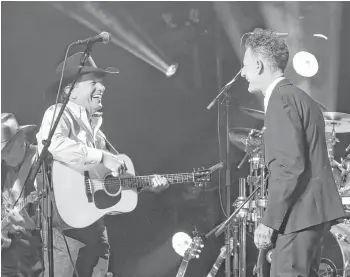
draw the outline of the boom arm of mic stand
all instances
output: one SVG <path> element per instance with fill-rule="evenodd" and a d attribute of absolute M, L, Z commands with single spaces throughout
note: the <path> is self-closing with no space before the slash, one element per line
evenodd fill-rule
<path fill-rule="evenodd" d="M 217 226 L 205 235 L 206 238 L 208 238 L 211 234 L 215 232 L 215 236 L 217 237 L 218 236 L 222 233 L 224 229 L 227 225 L 232 219 L 244 206 L 247 202 L 251 200 L 256 193 L 257 193 L 260 188 L 260 186 L 258 186 L 244 201 L 239 207 L 237 207 L 235 211 L 223 222 Z"/>
<path fill-rule="evenodd" d="M 43 148 L 37 160 L 31 167 L 27 177 L 25 181 L 24 186 L 25 186 L 29 183 L 33 182 L 38 173 L 41 166 L 43 162 L 47 157 L 49 153 L 48 149 L 51 143 L 51 140 L 53 136 L 67 104 L 69 100 L 72 91 L 80 75 L 80 73 L 83 68 L 85 63 L 91 52 L 91 46 L 87 45 L 83 58 L 81 60 L 78 71 L 75 77 L 72 85 L 69 91 L 64 100 L 57 117 L 50 131 L 46 140 L 43 140 Z M 48 221 L 48 238 L 47 236 L 48 242 L 48 250 L 49 272 L 49 276 L 52 277 L 54 276 L 53 263 L 53 244 L 52 221 L 52 209 L 48 207 L 48 215 L 47 213 Z M 48 205 L 51 205 L 52 200 L 50 196 L 50 191 L 49 184 L 47 184 L 48 187 L 46 188 L 48 192 L 46 197 L 49 201 Z"/>
<path fill-rule="evenodd" d="M 223 87 L 220 92 L 207 107 L 208 110 L 210 110 L 215 104 L 220 96 L 224 93 L 229 89 L 231 88 L 232 84 L 236 81 L 239 76 L 240 72 L 241 74 L 241 69 L 235 76 L 232 80 Z"/>

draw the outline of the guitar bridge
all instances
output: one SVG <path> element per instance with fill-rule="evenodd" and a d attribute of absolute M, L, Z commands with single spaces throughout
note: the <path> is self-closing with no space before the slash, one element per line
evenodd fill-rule
<path fill-rule="evenodd" d="M 90 203 L 93 202 L 92 191 L 92 187 L 91 180 L 90 180 L 88 171 L 86 171 L 84 172 L 85 182 L 85 189 L 86 195 L 88 199 L 89 204 Z"/>

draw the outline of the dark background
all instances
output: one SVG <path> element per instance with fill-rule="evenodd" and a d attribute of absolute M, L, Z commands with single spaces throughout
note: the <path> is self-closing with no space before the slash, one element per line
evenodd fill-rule
<path fill-rule="evenodd" d="M 116 16 L 126 12 L 133 18 L 143 34 L 150 38 L 162 51 L 167 60 L 179 62 L 178 72 L 170 78 L 124 49 L 113 44 L 94 46 L 92 56 L 99 67 L 116 66 L 120 71 L 119 75 L 106 80 L 107 89 L 104 98 L 104 124 L 102 129 L 118 151 L 125 153 L 131 157 L 139 175 L 185 172 L 190 172 L 193 168 L 208 167 L 225 159 L 225 108 L 222 104 L 210 110 L 205 108 L 217 94 L 221 86 L 232 78 L 240 68 L 239 55 L 234 50 L 211 2 L 101 2 L 101 7 Z M 175 276 L 181 259 L 172 249 L 170 241 L 173 234 L 179 231 L 190 232 L 195 224 L 201 232 L 207 232 L 224 219 L 219 200 L 219 175 L 223 197 L 225 193 L 225 170 L 221 170 L 221 174 L 214 173 L 211 182 L 206 188 L 192 191 L 193 184 L 176 185 L 160 194 L 144 192 L 140 195 L 138 207 L 132 213 L 106 218 L 110 241 L 115 257 L 112 267 L 126 276 Z M 56 65 L 63 59 L 65 50 L 70 42 L 92 36 L 96 33 L 67 16 L 47 2 L 2 2 L 2 17 L 1 106 L 2 112 L 13 112 L 21 124 L 40 124 L 44 112 L 50 103 L 42 94 L 49 84 Z M 350 85 L 348 69 L 350 41 L 348 33 L 350 5 L 345 2 L 341 4 L 338 69 L 336 91 L 326 91 L 321 88 L 327 85 L 322 70 L 311 81 L 314 85 L 312 95 L 319 100 L 333 95 L 336 103 L 334 111 L 350 113 Z M 262 96 L 248 94 L 246 81 L 239 78 L 231 90 L 232 94 L 229 111 L 230 127 L 246 127 L 260 129 L 264 123 L 242 113 L 238 108 L 242 106 L 263 110 Z M 267 28 L 257 2 L 234 2 L 234 15 L 239 25 L 240 35 L 257 27 Z M 205 244 L 205 248 L 199 260 L 191 262 L 186 276 L 206 276 L 218 254 L 224 238 L 211 237 Z M 248 173 L 247 163 L 240 171 L 235 168 L 245 154 L 232 145 L 230 151 L 232 190 L 232 202 L 236 199 L 238 192 L 237 177 L 246 177 Z M 336 160 L 345 157 L 344 149 L 350 142 L 349 134 L 339 134 L 340 143 L 336 147 Z M 187 26 L 189 9 L 195 7 L 200 11 L 200 22 Z M 256 260 L 255 251 L 250 234 L 248 234 L 249 263 L 254 264 Z M 171 11 L 175 28 L 167 27 L 160 14 Z M 300 80 L 289 65 L 291 80 L 298 84 Z M 217 131 L 218 109 L 220 118 L 221 150 Z M 329 64 L 320 58 L 320 69 Z M 316 4 L 305 2 L 305 10 Z M 73 51 L 84 51 L 83 47 Z M 218 275 L 223 276 L 222 269 Z"/>

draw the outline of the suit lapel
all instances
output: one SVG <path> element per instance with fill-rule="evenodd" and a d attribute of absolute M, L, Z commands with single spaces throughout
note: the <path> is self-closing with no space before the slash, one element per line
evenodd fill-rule
<path fill-rule="evenodd" d="M 265 113 L 264 122 L 264 126 L 266 129 L 266 130 L 263 135 L 264 143 L 264 153 L 266 165 L 270 159 L 270 158 L 271 152 L 270 154 L 266 146 L 266 141 L 270 140 L 269 139 L 269 118 L 270 108 L 269 110 L 270 105 L 268 105 Z M 280 88 L 288 85 L 292 85 L 292 84 L 288 79 L 284 79 L 277 83 L 272 92 L 270 97 L 269 101 L 269 103 L 276 93 Z"/>

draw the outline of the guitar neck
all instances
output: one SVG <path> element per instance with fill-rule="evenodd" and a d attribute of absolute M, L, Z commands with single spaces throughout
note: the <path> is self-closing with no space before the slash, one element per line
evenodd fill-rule
<path fill-rule="evenodd" d="M 188 260 L 185 258 L 183 258 L 177 273 L 176 277 L 183 277 L 185 275 L 189 261 L 190 260 Z"/>
<path fill-rule="evenodd" d="M 207 276 L 208 277 L 214 277 L 217 273 L 222 263 L 225 258 L 226 254 L 226 246 L 222 252 L 221 250 L 221 252 L 214 263 L 210 271 Z"/>
<path fill-rule="evenodd" d="M 28 196 L 22 201 L 16 204 L 14 208 L 17 208 L 19 212 L 29 203 L 30 203 L 31 196 L 30 195 Z M 6 225 L 7 223 L 7 216 L 5 215 L 3 219 L 1 221 L 2 226 Z"/>
<path fill-rule="evenodd" d="M 143 176 L 127 177 L 123 177 L 119 179 L 117 178 L 116 180 L 121 183 L 121 186 L 131 188 L 138 188 L 147 187 L 152 185 L 152 179 L 154 178 L 153 174 L 148 176 Z M 160 175 L 165 178 L 166 178 L 169 184 L 182 183 L 187 182 L 194 181 L 194 177 L 192 173 L 182 173 L 180 174 L 172 174 Z"/>

